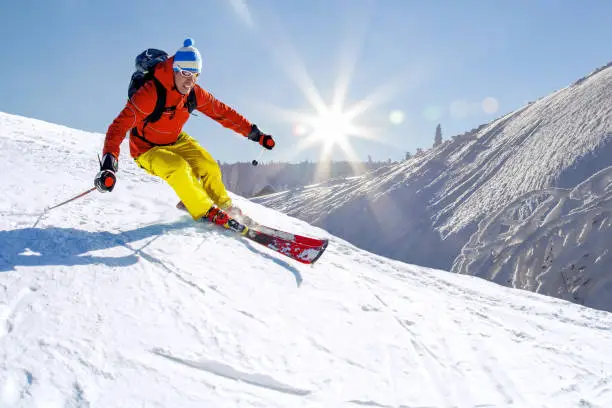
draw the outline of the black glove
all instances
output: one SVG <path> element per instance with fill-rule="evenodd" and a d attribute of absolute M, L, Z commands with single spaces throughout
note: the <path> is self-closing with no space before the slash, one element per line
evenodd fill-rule
<path fill-rule="evenodd" d="M 247 137 L 251 140 L 257 142 L 266 149 L 271 150 L 275 147 L 275 142 L 272 137 L 272 136 L 262 133 L 255 124 L 253 124 L 250 132 Z"/>
<path fill-rule="evenodd" d="M 118 161 L 112 154 L 108 153 L 103 156 L 101 163 L 100 164 L 100 171 L 96 176 L 94 182 L 95 187 L 101 192 L 111 192 L 116 184 L 116 178 L 115 174 L 118 169 Z"/>

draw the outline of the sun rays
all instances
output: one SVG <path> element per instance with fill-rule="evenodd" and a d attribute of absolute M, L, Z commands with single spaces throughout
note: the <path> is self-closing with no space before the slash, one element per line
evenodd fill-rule
<path fill-rule="evenodd" d="M 329 159 L 334 149 L 338 148 L 348 161 L 359 161 L 351 146 L 351 138 L 355 137 L 376 140 L 376 134 L 367 128 L 356 123 L 357 115 L 349 109 L 345 109 L 339 105 L 328 106 L 323 103 L 312 107 L 314 112 L 308 114 L 296 112 L 289 112 L 284 118 L 294 125 L 294 136 L 299 139 L 294 154 L 298 154 L 303 150 L 317 146 L 321 146 L 320 160 Z"/>
<path fill-rule="evenodd" d="M 387 145 L 382 131 L 390 126 L 397 126 L 404 121 L 405 115 L 402 111 L 380 112 L 379 108 L 398 94 L 419 83 L 425 75 L 423 67 L 404 67 L 401 74 L 395 77 L 386 76 L 383 82 L 374 87 L 361 98 L 355 98 L 356 88 L 352 88 L 355 71 L 363 60 L 360 56 L 374 6 L 373 2 L 367 6 L 351 8 L 343 21 L 344 26 L 339 28 L 344 34 L 342 44 L 334 53 L 333 62 L 322 54 L 317 68 L 326 67 L 337 70 L 331 90 L 317 87 L 300 54 L 291 41 L 284 24 L 274 10 L 263 7 L 253 10 L 248 8 L 245 0 L 231 0 L 232 8 L 241 19 L 266 44 L 271 56 L 283 73 L 296 87 L 303 99 L 299 101 L 293 99 L 290 103 L 300 107 L 272 106 L 258 101 L 258 107 L 266 110 L 269 115 L 288 125 L 294 139 L 291 150 L 285 160 L 292 161 L 306 150 L 317 149 L 322 173 L 326 162 L 341 159 L 357 165 L 366 160 L 356 153 L 355 142 L 364 140 Z M 258 20 L 266 21 L 265 25 L 256 24 Z M 360 83 L 359 91 L 363 92 L 364 83 Z M 323 95 L 332 96 L 327 99 Z"/>

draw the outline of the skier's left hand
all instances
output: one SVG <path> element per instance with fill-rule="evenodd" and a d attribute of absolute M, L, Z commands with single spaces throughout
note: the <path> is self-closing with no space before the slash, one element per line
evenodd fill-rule
<path fill-rule="evenodd" d="M 250 132 L 247 137 L 251 140 L 257 142 L 266 149 L 271 150 L 275 147 L 275 142 L 271 135 L 265 134 L 259 130 L 257 126 L 253 124 Z"/>

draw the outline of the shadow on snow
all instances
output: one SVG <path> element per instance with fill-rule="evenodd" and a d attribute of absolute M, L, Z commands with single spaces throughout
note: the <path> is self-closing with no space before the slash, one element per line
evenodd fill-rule
<path fill-rule="evenodd" d="M 140 253 L 150 242 L 139 248 L 132 248 L 128 244 L 148 238 L 156 238 L 169 231 L 181 229 L 195 225 L 191 222 L 182 221 L 171 224 L 156 224 L 118 233 L 103 231 L 86 231 L 73 228 L 60 228 L 56 227 L 40 228 L 28 228 L 0 231 L 0 272 L 12 271 L 17 266 L 41 266 L 64 265 L 68 266 L 81 265 L 102 264 L 112 267 L 130 266 L 138 262 Z M 245 244 L 249 250 L 272 261 L 290 271 L 294 276 L 299 287 L 302 280 L 299 270 L 287 262 L 274 257 L 259 249 L 246 240 Z M 92 251 L 102 250 L 122 246 L 133 252 L 128 255 L 113 257 L 97 256 L 87 254 Z"/>
<path fill-rule="evenodd" d="M 186 223 L 177 224 L 153 225 L 118 233 L 103 231 L 87 231 L 71 228 L 50 227 L 46 228 L 28 228 L 0 231 L 0 272 L 14 270 L 16 266 L 80 265 L 97 264 L 104 264 L 110 266 L 126 266 L 134 264 L 139 260 L 136 254 L 137 250 L 129 249 L 134 252 L 128 256 L 108 257 L 88 255 L 88 252 L 121 246 L 125 246 L 131 242 L 161 235 L 168 230 L 179 229 L 187 225 Z"/>

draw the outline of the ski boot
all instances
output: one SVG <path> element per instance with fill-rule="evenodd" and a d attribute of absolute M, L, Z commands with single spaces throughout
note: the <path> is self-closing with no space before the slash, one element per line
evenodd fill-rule
<path fill-rule="evenodd" d="M 231 217 L 224 211 L 213 205 L 206 214 L 199 220 L 205 222 L 209 222 L 237 232 L 244 235 L 248 232 L 248 227 L 244 225 L 235 219 Z"/>

